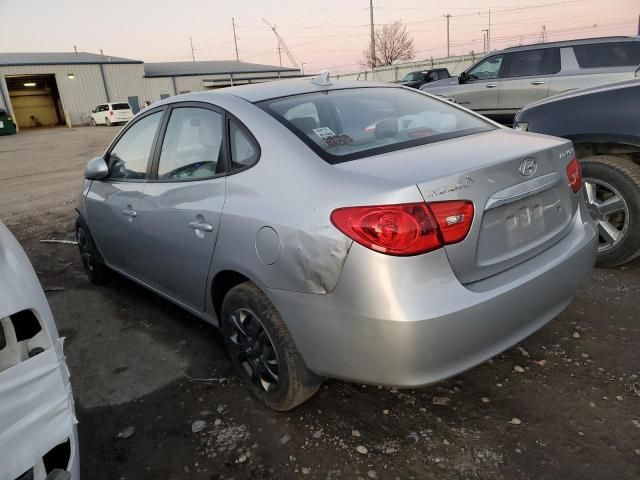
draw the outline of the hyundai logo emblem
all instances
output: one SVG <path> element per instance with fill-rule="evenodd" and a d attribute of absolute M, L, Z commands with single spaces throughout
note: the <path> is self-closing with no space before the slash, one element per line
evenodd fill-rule
<path fill-rule="evenodd" d="M 530 176 L 534 174 L 537 170 L 537 161 L 531 158 L 529 158 L 522 161 L 519 167 L 519 172 L 524 176 Z"/>

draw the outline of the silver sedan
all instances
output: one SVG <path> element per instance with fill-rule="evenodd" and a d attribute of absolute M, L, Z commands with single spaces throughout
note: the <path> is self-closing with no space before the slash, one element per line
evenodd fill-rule
<path fill-rule="evenodd" d="M 283 81 L 175 96 L 137 114 L 101 156 L 88 162 L 78 213 L 77 234 L 83 264 L 91 281 L 102 284 L 113 270 L 151 289 L 221 329 L 231 357 L 252 394 L 275 410 L 289 410 L 315 394 L 324 376 L 406 388 L 427 385 L 466 370 L 517 343 L 561 313 L 594 265 L 598 236 L 583 199 L 581 171 L 570 141 L 503 128 L 465 109 L 421 92 L 387 84 L 332 82 L 328 77 Z"/>

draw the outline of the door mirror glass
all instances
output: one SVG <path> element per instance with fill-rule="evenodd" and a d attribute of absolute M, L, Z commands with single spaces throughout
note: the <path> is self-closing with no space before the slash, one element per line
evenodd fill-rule
<path fill-rule="evenodd" d="M 99 180 L 104 178 L 109 174 L 108 165 L 102 157 L 95 157 L 87 163 L 85 170 L 85 178 L 88 180 Z"/>
<path fill-rule="evenodd" d="M 463 72 L 459 75 L 458 80 L 460 84 L 464 84 L 465 83 L 467 79 L 467 75 L 466 72 Z"/>

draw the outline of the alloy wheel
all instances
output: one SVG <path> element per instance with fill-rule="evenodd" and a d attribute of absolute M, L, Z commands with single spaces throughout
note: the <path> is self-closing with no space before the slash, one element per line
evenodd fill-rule
<path fill-rule="evenodd" d="M 228 337 L 231 353 L 237 361 L 248 379 L 259 388 L 268 393 L 274 392 L 279 386 L 279 364 L 276 351 L 267 332 L 256 314 L 247 308 L 237 308 L 230 316 L 229 320 Z"/>
<path fill-rule="evenodd" d="M 617 189 L 608 183 L 599 179 L 585 178 L 584 181 L 587 197 L 589 210 L 592 217 L 597 223 L 599 235 L 599 240 L 598 253 L 603 253 L 618 245 L 622 240 L 627 232 L 629 225 L 629 211 L 628 206 L 624 198 Z"/>
<path fill-rule="evenodd" d="M 80 252 L 82 264 L 85 269 L 90 272 L 93 272 L 94 268 L 93 256 L 89 247 L 86 236 L 82 230 L 77 231 L 77 240 Z"/>

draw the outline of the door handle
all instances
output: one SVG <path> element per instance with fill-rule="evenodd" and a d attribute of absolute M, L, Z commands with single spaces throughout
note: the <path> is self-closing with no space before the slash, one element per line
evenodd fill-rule
<path fill-rule="evenodd" d="M 128 209 L 123 209 L 122 212 L 123 215 L 128 216 L 132 218 L 137 216 L 137 212 L 131 209 L 127 208 Z"/>
<path fill-rule="evenodd" d="M 213 231 L 213 227 L 211 224 L 207 223 L 203 223 L 196 221 L 192 222 L 190 222 L 189 225 L 192 229 L 199 231 L 209 232 Z"/>
<path fill-rule="evenodd" d="M 495 84 L 488 84 L 487 83 L 486 88 L 495 88 L 499 85 Z"/>
<path fill-rule="evenodd" d="M 534 85 L 541 85 L 545 84 L 545 81 L 539 80 L 535 80 L 537 81 L 532 81 L 531 84 Z"/>

